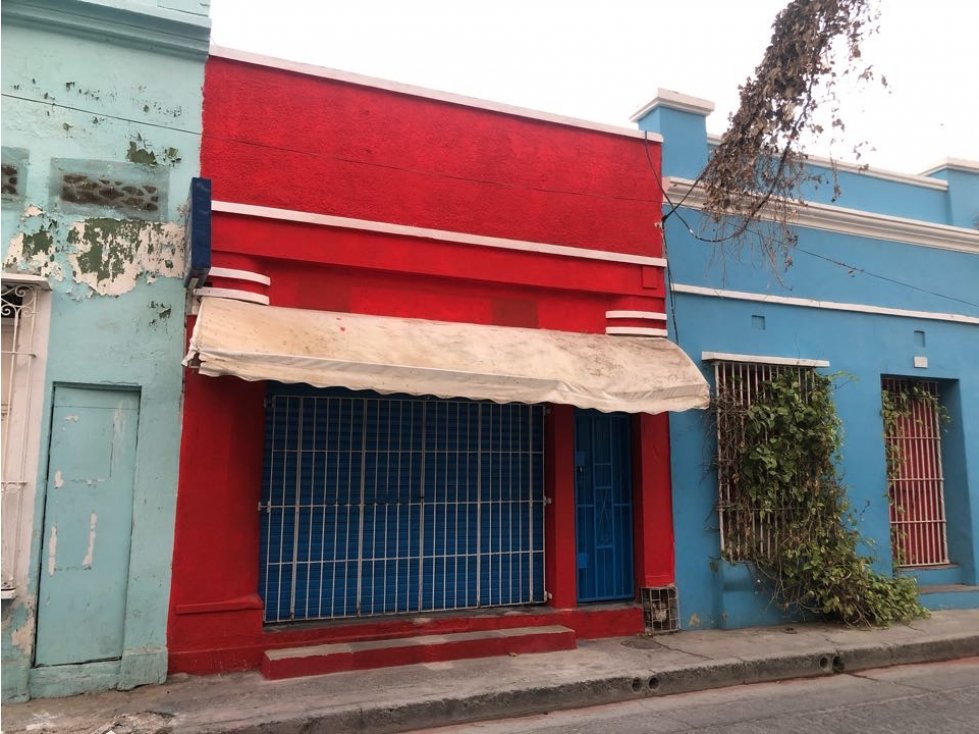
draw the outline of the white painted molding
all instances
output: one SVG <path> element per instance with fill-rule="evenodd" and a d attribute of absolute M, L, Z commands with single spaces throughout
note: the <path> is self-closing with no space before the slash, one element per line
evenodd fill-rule
<path fill-rule="evenodd" d="M 48 0 L 7 0 L 3 5 L 3 27 L 14 23 L 44 30 L 147 51 L 155 51 L 202 61 L 206 57 L 209 43 L 210 23 L 206 10 L 202 13 L 163 7 L 174 3 L 140 2 L 120 2 L 116 0 L 100 0 L 96 2 L 71 2 Z"/>
<path fill-rule="evenodd" d="M 660 329 L 644 327 L 618 326 L 608 326 L 605 330 L 606 335 L 623 336 L 638 336 L 661 337 L 667 337 L 667 329 Z"/>
<path fill-rule="evenodd" d="M 809 299 L 712 288 L 685 284 L 673 283 L 672 292 L 720 298 L 822 309 L 854 312 L 970 324 L 979 324 L 979 317 L 960 314 L 909 310 L 886 307 Z"/>
<path fill-rule="evenodd" d="M 209 277 L 214 277 L 232 279 L 254 282 L 263 285 L 268 286 L 272 283 L 270 277 L 256 272 L 237 269 L 218 267 L 211 267 L 209 271 Z"/>
<path fill-rule="evenodd" d="M 930 177 L 928 171 L 921 174 L 914 174 L 867 166 L 851 162 L 838 160 L 832 158 L 807 154 L 805 162 L 821 167 L 830 168 L 834 167 L 838 170 L 870 177 L 914 185 L 944 191 L 948 189 L 948 182 Z M 708 143 L 715 146 L 721 143 L 722 135 L 707 134 Z M 938 170 L 945 166 L 939 166 L 934 170 Z"/>
<path fill-rule="evenodd" d="M 750 355 L 705 351 L 700 355 L 703 362 L 717 361 L 766 364 L 808 367 L 830 367 L 830 362 L 826 360 L 782 357 L 763 355 Z"/>
<path fill-rule="evenodd" d="M 560 245 L 517 240 L 367 220 L 230 202 L 213 201 L 212 212 L 248 216 L 340 228 L 471 245 L 576 258 L 662 267 L 666 267 L 666 260 L 662 258 L 634 255 Z"/>
<path fill-rule="evenodd" d="M 32 274 L 11 272 L 3 271 L 0 277 L 4 283 L 19 285 L 29 285 L 45 291 L 51 290 L 51 285 L 46 277 Z"/>
<path fill-rule="evenodd" d="M 194 295 L 201 297 L 205 296 L 250 302 L 262 305 L 269 305 L 270 301 L 269 296 L 236 289 L 208 287 L 199 287 L 194 290 Z"/>
<path fill-rule="evenodd" d="M 637 319 L 660 320 L 665 321 L 667 317 L 665 313 L 634 310 L 611 310 L 604 312 L 607 319 Z"/>
<path fill-rule="evenodd" d="M 920 174 L 923 176 L 930 176 L 939 171 L 949 169 L 962 171 L 975 174 L 979 174 L 979 161 L 975 161 L 958 158 L 947 158 L 932 166 Z"/>
<path fill-rule="evenodd" d="M 805 206 L 791 205 L 790 225 L 856 236 L 935 248 L 979 254 L 979 230 L 953 226 L 812 202 L 807 202 Z M 704 190 L 699 186 L 691 190 L 693 182 L 687 179 L 665 178 L 664 187 L 677 197 L 685 198 L 684 206 L 695 209 L 702 208 L 704 201 Z"/>
<path fill-rule="evenodd" d="M 657 107 L 663 107 L 680 111 L 706 116 L 715 110 L 715 105 L 711 101 L 687 95 L 671 90 L 659 88 L 656 97 L 644 105 L 630 117 L 630 121 L 636 122 Z"/>
<path fill-rule="evenodd" d="M 476 108 L 565 126 L 574 127 L 631 138 L 646 139 L 655 142 L 662 142 L 662 136 L 656 133 L 644 135 L 642 131 L 535 110 L 397 82 L 310 64 L 286 60 L 213 45 L 210 50 L 210 56 L 283 70 L 310 76 L 319 77 L 447 103 Z"/>

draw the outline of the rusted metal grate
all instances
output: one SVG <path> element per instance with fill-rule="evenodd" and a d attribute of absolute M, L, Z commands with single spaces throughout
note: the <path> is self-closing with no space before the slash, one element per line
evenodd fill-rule
<path fill-rule="evenodd" d="M 717 361 L 714 366 L 715 376 L 714 411 L 717 427 L 718 518 L 722 553 L 730 561 L 744 560 L 750 552 L 766 555 L 772 551 L 772 539 L 781 519 L 790 508 L 778 508 L 763 519 L 759 513 L 738 507 L 739 492 L 736 466 L 739 448 L 744 443 L 746 413 L 754 402 L 770 395 L 770 386 L 775 378 L 788 373 L 798 376 L 804 400 L 815 387 L 816 372 L 812 367 L 761 363 Z"/>
<path fill-rule="evenodd" d="M 679 620 L 677 596 L 677 589 L 673 586 L 666 587 L 642 588 L 641 593 L 644 615 L 645 627 L 647 632 L 667 632 L 679 630 Z"/>
<path fill-rule="evenodd" d="M 882 389 L 901 410 L 894 421 L 884 427 L 888 461 L 888 489 L 892 546 L 897 565 L 905 567 L 949 564 L 944 497 L 944 481 L 941 458 L 940 419 L 937 382 L 911 379 L 883 378 Z"/>

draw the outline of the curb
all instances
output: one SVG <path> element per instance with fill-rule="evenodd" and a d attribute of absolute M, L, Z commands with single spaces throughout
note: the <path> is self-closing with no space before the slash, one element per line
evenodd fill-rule
<path fill-rule="evenodd" d="M 453 698 L 422 700 L 395 706 L 360 707 L 280 720 L 272 720 L 199 729 L 210 734 L 307 734 L 313 730 L 336 734 L 393 734 L 412 730 L 518 716 L 733 686 L 799 678 L 828 676 L 890 666 L 942 661 L 979 655 L 979 633 L 940 637 L 897 644 L 878 643 L 824 648 L 797 654 L 746 659 L 731 658 L 635 674 L 601 678 L 549 686 L 545 685 Z"/>

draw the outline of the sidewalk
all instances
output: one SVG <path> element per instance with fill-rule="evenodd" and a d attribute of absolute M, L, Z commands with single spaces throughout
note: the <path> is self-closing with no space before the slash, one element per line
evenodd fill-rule
<path fill-rule="evenodd" d="M 369 732 L 376 734 L 471 721 L 735 685 L 979 655 L 979 610 L 934 612 L 930 619 L 882 630 L 862 630 L 819 624 L 726 631 L 687 631 L 652 637 L 581 641 L 573 651 L 417 665 L 271 682 L 255 672 L 206 677 L 174 676 L 165 685 L 3 706 L 3 732 L 76 732 L 88 734 L 145 734 L 222 732 L 276 734 Z"/>

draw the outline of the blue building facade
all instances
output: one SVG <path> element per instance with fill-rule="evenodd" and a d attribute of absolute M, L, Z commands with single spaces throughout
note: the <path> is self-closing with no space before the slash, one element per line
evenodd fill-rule
<path fill-rule="evenodd" d="M 664 135 L 664 182 L 670 199 L 683 205 L 664 223 L 671 276 L 671 336 L 701 367 L 715 394 L 731 379 L 743 384 L 784 368 L 835 374 L 834 401 L 844 430 L 840 467 L 851 507 L 876 569 L 917 576 L 923 604 L 931 609 L 979 607 L 979 247 L 979 163 L 952 159 L 920 175 L 867 171 L 842 163 L 835 172 L 842 195 L 835 199 L 830 161 L 810 159 L 809 166 L 825 181 L 802 190 L 808 204 L 795 212 L 791 268 L 778 275 L 752 253 L 705 242 L 714 231 L 699 211 L 703 196 L 694 183 L 716 141 L 707 136 L 705 120 L 713 107 L 709 102 L 663 90 L 634 117 L 640 128 Z M 730 537 L 724 544 L 725 480 L 716 472 L 717 427 L 699 414 L 670 415 L 678 596 L 682 628 L 743 627 L 780 621 L 781 612 L 743 563 L 731 562 Z M 930 426 L 909 445 L 906 467 L 888 470 L 883 412 L 884 393 L 908 389 L 934 396 L 932 413 L 911 422 Z M 894 494 L 903 481 L 905 500 Z"/>

